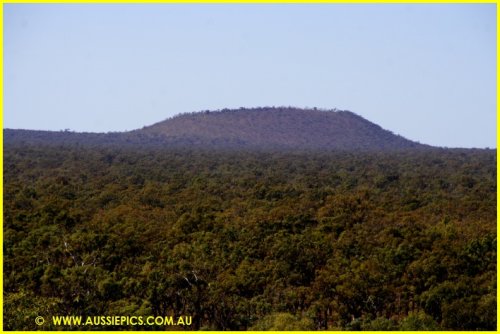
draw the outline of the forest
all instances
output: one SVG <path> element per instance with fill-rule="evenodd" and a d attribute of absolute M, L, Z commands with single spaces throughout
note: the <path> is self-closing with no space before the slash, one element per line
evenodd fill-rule
<path fill-rule="evenodd" d="M 16 142 L 4 146 L 4 330 L 169 330 L 161 326 L 72 327 L 34 324 L 36 316 L 69 315 L 118 315 L 193 316 L 193 323 L 181 330 L 496 330 L 496 236 L 496 150 L 430 148 L 367 152 L 345 151 L 287 151 L 223 150 L 152 147 L 51 145 Z"/>

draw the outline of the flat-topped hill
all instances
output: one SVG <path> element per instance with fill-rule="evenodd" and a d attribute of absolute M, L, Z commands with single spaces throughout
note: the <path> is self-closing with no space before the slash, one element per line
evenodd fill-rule
<path fill-rule="evenodd" d="M 136 131 L 138 133 L 163 137 L 169 140 L 177 142 L 189 141 L 197 145 L 243 146 L 254 147 L 337 149 L 400 149 L 424 146 L 394 134 L 367 120 L 349 111 L 325 111 L 314 109 L 289 108 L 262 108 L 230 110 L 226 109 L 214 112 L 208 111 L 180 115 L 155 124 Z"/>
<path fill-rule="evenodd" d="M 233 149 L 340 150 L 393 150 L 430 147 L 406 139 L 387 130 L 349 111 L 306 109 L 287 107 L 266 107 L 250 109 L 244 108 L 232 110 L 228 109 L 181 114 L 152 125 L 128 132 L 92 133 L 81 133 L 66 131 L 4 130 L 5 144 L 23 142 L 27 143 L 64 145 L 71 144 L 97 146 L 104 145 L 187 148 Z"/>

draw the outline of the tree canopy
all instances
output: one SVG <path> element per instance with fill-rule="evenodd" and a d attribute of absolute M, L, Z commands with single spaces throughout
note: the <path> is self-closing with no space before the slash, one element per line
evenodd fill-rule
<path fill-rule="evenodd" d="M 183 329 L 253 330 L 314 330 L 337 329 L 364 330 L 496 330 L 496 151 L 431 149 L 425 151 L 407 150 L 391 152 L 280 152 L 230 151 L 119 147 L 87 147 L 17 143 L 4 148 L 4 327 L 9 330 L 39 330 L 33 319 L 38 315 L 193 315 L 193 324 Z M 46 323 L 43 329 L 68 329 Z M 161 325 L 134 329 L 166 329 Z M 99 326 L 85 329 L 111 329 Z M 112 329 L 132 329 L 125 326 Z"/>

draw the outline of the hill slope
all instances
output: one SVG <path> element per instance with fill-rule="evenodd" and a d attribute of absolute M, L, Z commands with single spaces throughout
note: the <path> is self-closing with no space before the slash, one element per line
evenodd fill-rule
<path fill-rule="evenodd" d="M 396 135 L 365 119 L 349 111 L 321 111 L 314 109 L 307 110 L 294 108 L 256 108 L 254 109 L 224 110 L 216 112 L 204 112 L 181 115 L 139 130 L 143 134 L 161 136 L 176 141 L 184 141 L 189 140 L 198 145 L 235 146 L 243 146 L 269 148 L 352 149 L 398 149 L 425 146 Z"/>
<path fill-rule="evenodd" d="M 213 112 L 207 111 L 180 115 L 141 129 L 128 132 L 100 133 L 78 133 L 67 131 L 4 130 L 5 143 L 21 143 L 66 145 L 71 144 L 93 146 L 111 145 L 120 146 L 201 148 L 222 149 L 228 148 L 235 149 L 295 149 L 318 150 L 394 150 L 412 148 L 423 148 L 428 146 L 413 142 L 384 129 L 377 125 L 349 111 L 321 111 L 314 109 L 289 108 L 261 108 L 232 110 L 226 109 Z"/>

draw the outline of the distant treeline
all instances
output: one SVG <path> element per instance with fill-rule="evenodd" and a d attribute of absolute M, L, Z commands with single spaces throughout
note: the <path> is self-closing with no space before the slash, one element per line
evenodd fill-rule
<path fill-rule="evenodd" d="M 305 110 L 319 111 L 328 112 L 336 112 L 341 111 L 336 108 L 331 109 L 314 107 L 310 108 L 306 107 L 305 109 L 298 108 L 293 106 L 264 106 L 262 107 L 256 107 L 252 108 L 244 107 L 240 107 L 236 109 L 225 108 L 213 110 L 207 110 L 209 109 L 198 111 L 190 112 L 186 112 L 180 113 L 172 117 L 172 118 L 196 115 L 204 113 L 206 114 L 215 113 L 221 113 L 249 111 L 264 112 L 283 111 L 288 112 L 292 111 Z"/>

